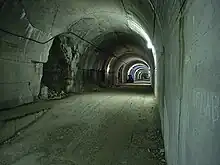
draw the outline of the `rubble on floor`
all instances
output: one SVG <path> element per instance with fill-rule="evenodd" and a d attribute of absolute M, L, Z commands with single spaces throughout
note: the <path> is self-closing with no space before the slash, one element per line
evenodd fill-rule
<path fill-rule="evenodd" d="M 58 99 L 62 99 L 68 96 L 68 94 L 63 91 L 59 92 L 57 92 L 53 90 L 51 90 L 49 89 L 48 95 L 48 99 L 51 100 Z"/>

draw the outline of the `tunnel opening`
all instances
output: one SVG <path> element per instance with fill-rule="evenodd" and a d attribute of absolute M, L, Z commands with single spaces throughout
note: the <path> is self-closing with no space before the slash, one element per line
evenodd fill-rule
<path fill-rule="evenodd" d="M 43 68 L 43 75 L 41 81 L 41 87 L 40 98 L 42 99 L 46 99 L 63 98 L 67 96 L 67 94 L 73 91 L 72 89 L 74 84 L 74 81 L 77 69 L 76 68 L 76 53 L 70 43 L 69 38 L 64 35 L 59 35 L 54 38 L 54 39 L 53 43 L 49 51 L 48 59 L 46 63 L 44 63 Z"/>
<path fill-rule="evenodd" d="M 127 72 L 127 76 L 131 74 L 134 79 L 134 81 L 137 85 L 138 84 L 152 85 L 151 80 L 152 77 L 150 73 L 150 68 L 149 64 L 147 64 L 144 60 L 143 63 L 136 63 L 131 66 L 130 67 Z"/>
<path fill-rule="evenodd" d="M 135 61 L 137 62 L 138 60 L 149 65 L 153 68 L 154 68 L 154 59 L 152 54 L 152 50 L 147 47 L 147 41 L 142 38 L 139 34 L 130 32 L 126 32 L 114 31 L 115 32 L 110 32 L 103 36 L 99 37 L 97 37 L 94 41 L 93 39 L 93 43 L 96 43 L 97 47 L 102 50 L 97 53 L 99 54 L 96 54 L 96 58 L 104 64 L 103 70 L 105 70 L 105 82 L 107 86 L 116 86 L 119 84 L 126 83 L 127 77 L 127 67 L 131 62 Z M 87 57 L 91 60 L 95 53 L 91 53 L 92 55 Z M 97 67 L 94 63 L 93 68 Z M 134 77 L 134 75 L 131 76 Z"/>

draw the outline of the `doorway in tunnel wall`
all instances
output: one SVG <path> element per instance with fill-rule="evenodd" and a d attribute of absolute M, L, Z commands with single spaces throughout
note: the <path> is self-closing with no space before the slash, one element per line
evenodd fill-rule
<path fill-rule="evenodd" d="M 74 72 L 72 66 L 73 55 L 71 47 L 67 46 L 67 44 L 61 40 L 59 36 L 54 39 L 54 40 L 51 48 L 49 52 L 48 61 L 44 64 L 43 69 L 43 76 L 41 82 L 41 97 L 46 98 L 62 97 L 66 96 L 67 93 L 70 92 L 73 85 L 73 80 Z"/>

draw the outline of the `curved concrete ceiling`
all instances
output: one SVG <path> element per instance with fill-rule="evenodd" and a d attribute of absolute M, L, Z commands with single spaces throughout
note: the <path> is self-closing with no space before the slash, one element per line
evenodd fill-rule
<path fill-rule="evenodd" d="M 145 61 L 142 59 L 137 58 L 133 60 L 132 60 L 127 63 L 128 64 L 124 66 L 122 70 L 122 73 L 124 73 L 123 76 L 123 80 L 126 80 L 127 74 L 130 68 L 133 68 L 131 67 L 137 64 L 141 64 L 149 66 L 146 62 L 147 61 Z"/>
<path fill-rule="evenodd" d="M 6 23 L 1 25 L 1 29 L 5 29 L 15 34 L 35 39 L 35 40 L 39 41 L 50 39 L 50 36 L 54 37 L 61 34 L 69 37 L 75 49 L 80 55 L 79 69 L 93 69 L 98 70 L 103 69 L 111 57 L 116 57 L 116 59 L 128 52 L 138 52 L 147 58 L 144 60 L 154 67 L 156 62 L 155 55 L 155 51 L 152 47 L 152 43 L 149 39 L 154 37 L 154 28 L 159 25 L 155 21 L 154 12 L 152 8 L 152 4 L 148 1 L 140 0 L 139 1 L 133 0 L 98 0 L 94 1 L 88 0 L 68 0 L 64 1 L 54 0 L 53 1 L 49 0 L 20 0 L 17 5 L 10 2 L 11 4 L 5 6 L 2 15 L 7 15 L 7 12 L 10 11 L 12 6 L 20 5 L 22 9 L 22 13 L 20 10 L 14 11 L 19 20 L 26 21 L 28 22 L 28 27 L 26 27 L 26 31 L 20 30 L 16 30 L 8 25 L 17 23 L 12 21 L 17 19 L 12 18 L 6 19 Z M 36 32 L 40 32 L 42 37 L 36 36 Z M 50 47 L 49 43 L 47 48 L 44 47 L 45 53 Z M 42 61 L 41 59 L 36 61 Z"/>
<path fill-rule="evenodd" d="M 125 66 L 130 64 L 133 61 L 140 61 L 146 64 L 147 65 L 148 65 L 147 58 L 140 57 L 142 56 L 140 55 L 139 55 L 131 53 L 132 54 L 126 54 L 122 56 L 119 58 L 113 58 L 115 59 L 111 61 L 111 69 L 110 67 L 111 72 L 117 72 L 120 67 L 125 64 Z"/>
<path fill-rule="evenodd" d="M 129 20 L 133 19 L 141 24 L 145 25 L 145 29 L 150 33 L 152 32 L 153 18 L 153 11 L 151 5 L 148 1 L 138 0 L 140 1 L 132 0 L 110 0 L 106 1 L 100 0 L 93 1 L 89 0 L 68 0 L 64 1 L 54 0 L 41 0 L 37 1 L 33 0 L 22 0 L 21 3 L 26 8 L 25 12 L 33 25 L 37 28 L 45 32 L 50 32 L 54 35 L 59 34 L 66 30 L 73 25 L 77 25 L 78 21 L 83 19 L 83 22 L 86 22 L 88 29 L 97 29 L 97 31 L 102 30 L 106 31 L 106 28 L 110 28 L 114 27 L 119 28 L 127 28 L 128 19 Z M 88 17 L 92 19 L 84 19 Z M 81 32 L 86 30 L 82 29 Z M 39 18 L 39 12 L 41 16 Z"/>
<path fill-rule="evenodd" d="M 138 58 L 136 57 L 142 58 L 153 67 L 154 67 L 154 60 L 152 54 L 152 52 L 147 48 L 146 43 L 143 39 L 141 39 L 138 35 L 133 33 L 117 32 L 111 32 L 94 40 L 93 43 L 96 43 L 96 46 L 92 46 L 87 49 L 86 52 L 82 58 L 82 64 L 81 62 L 82 67 L 86 67 L 90 69 L 93 68 L 100 68 L 100 66 L 108 65 L 109 59 L 113 58 L 111 66 L 115 66 L 115 64 L 120 63 L 125 63 L 131 58 Z M 86 64 L 85 65 L 85 61 L 90 62 Z M 97 52 L 97 48 L 98 46 L 98 50 Z"/>
<path fill-rule="evenodd" d="M 143 67 L 148 69 L 149 67 L 150 66 L 144 63 L 136 63 L 130 67 L 128 71 L 129 72 L 131 71 L 129 70 L 135 69 L 137 67 Z"/>
<path fill-rule="evenodd" d="M 148 75 L 148 70 L 147 70 L 143 68 L 140 68 L 136 70 L 135 71 L 132 75 L 136 81 L 137 76 L 138 78 L 140 74 L 147 73 Z"/>
<path fill-rule="evenodd" d="M 127 75 L 134 75 L 134 74 L 138 69 L 142 69 L 148 71 L 149 69 L 147 65 L 141 64 L 136 64 L 131 67 L 129 69 L 127 73 Z"/>
<path fill-rule="evenodd" d="M 18 2 L 23 9 L 22 14 L 18 9 L 17 14 L 21 20 L 27 20 L 29 24 L 25 32 L 18 30 L 15 31 L 14 28 L 6 25 L 15 24 L 12 19 L 7 19 L 5 23 L 1 25 L 1 29 L 5 29 L 13 33 L 33 38 L 33 33 L 40 30 L 43 33 L 45 33 L 45 39 L 50 36 L 55 36 L 70 31 L 88 41 L 93 42 L 101 47 L 106 49 L 107 47 L 111 49 L 115 46 L 110 38 L 106 37 L 106 35 L 115 36 L 115 34 L 119 36 L 118 38 L 124 38 L 128 43 L 134 41 L 131 45 L 137 45 L 146 48 L 149 43 L 144 43 L 147 41 L 145 36 L 138 32 L 132 25 L 134 23 L 140 25 L 141 29 L 148 33 L 151 38 L 153 36 L 154 20 L 153 21 L 154 15 L 151 4 L 147 1 L 139 0 L 140 1 L 132 0 L 110 0 L 106 1 L 100 0 L 93 1 L 89 0 L 68 0 L 64 1 L 54 0 L 53 1 L 49 0 L 22 0 Z M 79 50 L 83 54 L 84 52 L 90 45 L 74 35 L 72 35 Z M 10 9 L 3 10 L 2 15 L 6 14 Z M 117 39 L 117 44 L 123 41 Z M 111 45 L 106 41 L 111 41 Z M 10 6 L 10 5 L 4 7 L 6 8 Z M 18 4 L 12 4 L 13 6 Z"/>
<path fill-rule="evenodd" d="M 137 57 L 133 56 L 135 57 L 130 57 L 123 60 L 123 62 L 119 62 L 115 64 L 117 65 L 114 65 L 113 70 L 112 68 L 113 72 L 117 72 L 119 68 L 123 65 L 125 66 L 123 67 L 128 67 L 128 65 L 130 69 L 130 64 L 134 62 L 135 63 L 142 63 L 148 66 L 148 63 L 143 59 L 139 57 Z"/>
<path fill-rule="evenodd" d="M 135 73 L 140 70 L 148 72 L 148 67 L 145 65 L 137 65 L 133 67 L 128 70 L 127 75 L 132 75 L 134 78 Z"/>

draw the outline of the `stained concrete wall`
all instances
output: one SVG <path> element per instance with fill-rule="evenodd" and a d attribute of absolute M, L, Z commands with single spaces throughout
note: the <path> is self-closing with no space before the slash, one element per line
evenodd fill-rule
<path fill-rule="evenodd" d="M 47 60 L 48 51 L 51 45 L 51 41 L 46 44 L 37 44 L 31 41 L 23 39 L 22 37 L 15 37 L 11 35 L 6 33 L 0 32 L 0 85 L 0 109 L 13 107 L 19 105 L 26 103 L 32 102 L 38 95 L 40 90 L 40 82 L 42 75 L 43 62 L 46 62 Z M 28 37 L 42 41 L 46 41 L 51 37 L 49 33 L 45 33 L 45 32 L 39 29 L 34 27 L 28 19 L 26 14 L 22 6 L 18 1 L 14 1 L 10 0 L 1 3 L 1 12 L 0 16 L 1 24 L 1 28 L 7 29 L 8 31 L 12 31 L 19 35 L 23 36 Z"/>
<path fill-rule="evenodd" d="M 159 15 L 163 15 L 161 21 L 164 28 L 164 38 L 165 54 L 158 59 L 159 69 L 159 99 L 162 121 L 166 152 L 168 164 L 173 165 L 218 165 L 220 161 L 219 155 L 220 153 L 220 134 L 218 130 L 220 129 L 219 112 L 220 101 L 219 66 L 220 59 L 219 52 L 219 35 L 220 23 L 219 19 L 220 13 L 219 9 L 220 5 L 219 0 L 212 0 L 174 1 L 164 1 L 164 11 L 158 7 Z"/>

